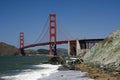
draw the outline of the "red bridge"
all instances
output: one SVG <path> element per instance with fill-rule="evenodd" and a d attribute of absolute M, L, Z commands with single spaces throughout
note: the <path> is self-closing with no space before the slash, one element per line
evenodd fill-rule
<path fill-rule="evenodd" d="M 57 46 L 55 45 L 62 44 L 68 44 L 69 48 L 68 51 L 69 49 L 68 53 L 69 51 L 69 55 L 76 55 L 81 52 L 78 52 L 79 49 L 89 49 L 90 48 L 98 42 L 103 40 L 105 39 L 87 39 L 73 40 L 67 40 L 57 41 L 57 34 L 56 19 L 56 14 L 50 14 L 49 17 L 49 41 L 48 42 L 44 42 L 27 45 L 24 45 L 24 33 L 22 32 L 20 32 L 20 49 L 19 47 L 20 53 L 21 55 L 25 56 L 24 49 L 27 48 L 38 46 L 50 45 L 49 46 L 49 54 L 52 55 L 52 54 L 57 55 L 56 48 Z"/>

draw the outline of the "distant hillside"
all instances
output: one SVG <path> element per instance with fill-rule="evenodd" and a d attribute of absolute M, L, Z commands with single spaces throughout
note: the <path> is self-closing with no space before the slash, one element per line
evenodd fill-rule
<path fill-rule="evenodd" d="M 68 52 L 67 49 L 61 48 L 57 48 L 57 51 L 58 55 L 66 57 L 64 56 L 68 56 Z"/>
<path fill-rule="evenodd" d="M 62 54 L 62 55 L 67 53 L 67 50 L 63 48 L 57 48 L 57 54 Z M 49 54 L 49 50 L 45 49 L 38 49 L 37 52 L 38 50 L 38 54 Z"/>
<path fill-rule="evenodd" d="M 47 49 L 40 49 L 36 50 L 28 49 L 24 51 L 26 52 L 24 53 L 29 54 L 49 54 L 49 50 Z M 60 55 L 67 55 L 67 49 L 61 48 L 57 48 L 57 54 Z"/>
<path fill-rule="evenodd" d="M 60 53 L 67 53 L 67 49 L 63 48 L 57 48 L 57 52 Z"/>
<path fill-rule="evenodd" d="M 112 70 L 116 70 L 120 71 L 120 30 L 118 30 L 114 32 L 109 35 L 105 40 L 98 43 L 94 46 L 85 54 L 83 58 L 86 62 L 90 63 L 94 63 L 96 65 L 100 65 L 104 66 L 104 68 Z"/>
<path fill-rule="evenodd" d="M 0 56 L 5 56 L 14 55 L 18 55 L 18 49 L 15 47 L 11 45 L 7 44 L 3 42 L 0 42 Z"/>
<path fill-rule="evenodd" d="M 37 50 L 38 54 L 49 54 L 49 50 L 45 49 L 39 49 Z"/>

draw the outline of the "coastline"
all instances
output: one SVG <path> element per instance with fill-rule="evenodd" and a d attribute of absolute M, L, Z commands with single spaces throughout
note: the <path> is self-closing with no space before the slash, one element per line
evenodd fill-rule
<path fill-rule="evenodd" d="M 81 64 L 77 64 L 73 65 L 76 67 L 74 68 L 83 72 L 87 72 L 89 77 L 96 80 L 120 80 L 120 72 L 112 71 L 113 72 L 107 71 L 106 71 L 97 67 L 86 64 L 82 63 Z"/>
<path fill-rule="evenodd" d="M 65 64 L 66 65 L 62 65 L 58 67 L 60 68 L 56 69 L 60 72 L 56 74 L 58 75 L 57 76 L 59 77 L 59 80 L 94 80 L 95 79 L 91 78 L 87 75 L 88 73 L 87 72 L 83 72 L 74 68 L 76 67 L 73 65 L 69 65 L 69 66 Z M 74 66 L 74 67 L 73 68 L 73 66 Z M 69 77 L 68 78 L 68 76 L 69 76 Z M 62 79 L 60 79 L 60 78 L 61 78 Z"/>

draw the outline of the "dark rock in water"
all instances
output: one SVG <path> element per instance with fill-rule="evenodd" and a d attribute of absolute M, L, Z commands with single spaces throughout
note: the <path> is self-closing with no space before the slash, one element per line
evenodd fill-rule
<path fill-rule="evenodd" d="M 3 42 L 0 42 L 0 56 L 7 56 L 14 55 L 18 55 L 18 48 L 15 47 L 11 45 L 9 45 Z"/>
<path fill-rule="evenodd" d="M 55 56 L 51 58 L 48 62 L 51 64 L 56 64 L 54 65 L 60 64 L 64 64 L 64 61 L 62 57 L 58 56 Z"/>

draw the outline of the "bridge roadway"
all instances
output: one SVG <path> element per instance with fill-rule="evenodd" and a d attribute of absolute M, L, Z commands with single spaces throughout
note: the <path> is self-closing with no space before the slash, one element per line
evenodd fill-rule
<path fill-rule="evenodd" d="M 48 42 L 44 42 L 42 43 L 32 44 L 24 46 L 23 49 L 37 46 L 42 46 L 51 44 L 53 43 Z M 81 43 L 92 42 L 96 42 L 104 40 L 105 39 L 80 39 L 79 42 Z M 66 41 L 57 41 L 56 44 L 67 44 L 68 42 L 68 40 L 64 40 Z M 74 42 L 73 43 L 77 41 L 75 40 L 70 40 L 70 42 Z"/>

